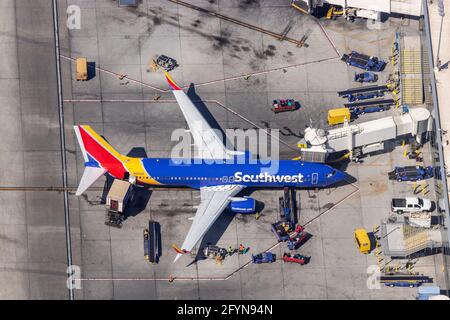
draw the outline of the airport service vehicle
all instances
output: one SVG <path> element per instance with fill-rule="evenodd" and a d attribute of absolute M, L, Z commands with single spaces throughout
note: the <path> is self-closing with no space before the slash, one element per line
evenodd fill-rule
<path fill-rule="evenodd" d="M 359 93 L 353 94 L 349 94 L 347 97 L 347 98 L 349 102 L 353 102 L 357 101 L 370 99 L 384 96 L 384 93 L 380 91 L 375 91 L 373 92 Z"/>
<path fill-rule="evenodd" d="M 368 113 L 381 112 L 386 111 L 390 109 L 390 106 L 388 105 L 377 105 L 369 106 L 371 105 L 367 106 L 361 106 L 349 107 L 350 113 L 356 116 L 366 114 L 364 113 Z"/>
<path fill-rule="evenodd" d="M 160 233 L 160 228 L 159 223 L 153 221 L 149 221 L 149 225 L 148 229 L 144 229 L 143 235 L 144 243 L 144 259 L 152 263 L 158 263 L 159 257 L 161 255 L 160 250 L 161 246 L 160 241 L 161 238 Z"/>
<path fill-rule="evenodd" d="M 418 166 L 407 166 L 403 167 L 397 167 L 392 171 L 388 173 L 389 180 L 396 180 L 400 182 L 403 181 L 417 181 L 427 179 L 433 177 L 433 168 L 430 166 L 426 167 Z"/>
<path fill-rule="evenodd" d="M 305 256 L 300 254 L 296 254 L 292 256 L 291 255 L 290 253 L 284 253 L 283 256 L 283 261 L 289 263 L 296 263 L 302 265 L 306 264 L 308 262 L 309 258 Z"/>
<path fill-rule="evenodd" d="M 76 61 L 76 80 L 79 81 L 84 81 L 88 80 L 88 68 L 87 59 L 85 58 L 77 58 Z"/>
<path fill-rule="evenodd" d="M 218 255 L 225 257 L 227 253 L 226 249 L 215 245 L 208 245 L 203 249 L 203 253 L 205 257 L 211 258 L 213 259 Z"/>
<path fill-rule="evenodd" d="M 364 228 L 358 228 L 360 229 L 355 229 L 354 234 L 355 240 L 357 245 L 360 252 L 366 254 L 370 253 L 371 249 L 371 244 L 369 236 L 367 232 Z"/>
<path fill-rule="evenodd" d="M 289 250 L 294 250 L 298 249 L 306 240 L 307 238 L 307 234 L 308 233 L 304 232 L 304 227 L 300 225 L 297 225 L 295 230 L 293 233 L 289 234 L 289 238 L 287 241 L 287 246 Z"/>
<path fill-rule="evenodd" d="M 124 218 L 124 212 L 126 207 L 132 196 L 132 188 L 131 184 L 127 181 L 120 180 L 114 179 L 106 198 L 106 205 L 105 224 L 114 227 L 121 228 Z"/>
<path fill-rule="evenodd" d="M 252 255 L 252 262 L 256 264 L 268 263 L 272 263 L 276 261 L 276 255 L 270 252 L 263 252 L 265 253 L 255 254 L 257 255 Z"/>
<path fill-rule="evenodd" d="M 344 123 L 345 119 L 346 119 L 349 123 L 351 119 L 350 110 L 347 108 L 338 108 L 336 109 L 330 109 L 328 112 L 328 116 L 327 120 L 329 125 L 333 125 L 340 124 Z"/>
<path fill-rule="evenodd" d="M 159 55 L 156 61 L 157 65 L 158 65 L 163 68 L 167 72 L 172 70 L 176 68 L 178 65 L 177 61 L 175 59 L 168 57 L 164 55 Z"/>
<path fill-rule="evenodd" d="M 288 111 L 293 111 L 297 109 L 299 105 L 295 100 L 291 99 L 274 99 L 272 105 L 271 110 L 275 113 L 283 112 Z"/>
<path fill-rule="evenodd" d="M 377 57 L 365 55 L 366 54 L 361 54 L 353 50 L 350 54 L 343 54 L 341 60 L 345 62 L 349 65 L 369 71 L 373 71 L 378 72 L 382 70 L 386 64 L 383 60 L 377 58 Z"/>
<path fill-rule="evenodd" d="M 391 204 L 391 210 L 396 213 L 401 214 L 405 212 L 430 212 L 432 208 L 432 202 L 428 199 L 423 199 L 415 197 L 408 197 L 404 198 L 396 198 L 392 199 Z"/>
<path fill-rule="evenodd" d="M 386 274 L 379 277 L 379 281 L 387 286 L 392 287 L 408 287 L 412 288 L 421 286 L 424 283 L 431 283 L 433 282 L 432 278 L 423 275 L 415 274 Z"/>
<path fill-rule="evenodd" d="M 278 241 L 280 242 L 284 242 L 289 240 L 289 223 L 287 222 L 277 221 L 271 225 L 271 230 L 275 235 Z"/>
<path fill-rule="evenodd" d="M 377 82 L 379 76 L 371 72 L 364 72 L 362 73 L 355 73 L 354 80 L 355 82 L 364 83 L 372 83 Z"/>
<path fill-rule="evenodd" d="M 284 187 L 303 188 L 314 188 L 327 187 L 346 179 L 344 173 L 325 164 L 299 161 L 298 160 L 248 161 L 251 156 L 248 152 L 237 151 L 227 148 L 216 130 L 213 130 L 202 114 L 166 71 L 166 78 L 186 120 L 200 158 L 140 158 L 123 155 L 113 148 L 107 141 L 88 125 L 76 125 L 74 128 L 80 148 L 83 154 L 85 169 L 75 195 L 81 195 L 97 180 L 107 173 L 116 179 L 127 181 L 136 186 L 143 187 L 173 186 L 199 189 L 201 199 L 191 226 L 181 248 L 173 247 L 177 253 L 175 261 L 192 250 L 231 202 L 236 201 L 240 192 L 249 187 L 256 188 L 280 188 Z M 277 169 L 276 173 L 272 172 L 275 165 Z"/>

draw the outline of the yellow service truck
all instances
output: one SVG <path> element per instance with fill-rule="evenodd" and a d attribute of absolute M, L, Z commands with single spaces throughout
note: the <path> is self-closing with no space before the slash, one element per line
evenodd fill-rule
<path fill-rule="evenodd" d="M 330 125 L 334 125 L 344 123 L 344 122 L 346 118 L 349 123 L 351 119 L 350 110 L 347 108 L 338 108 L 336 109 L 330 109 L 328 112 L 328 124 Z"/>
<path fill-rule="evenodd" d="M 120 228 L 122 227 L 122 223 L 125 219 L 124 212 L 127 205 L 129 201 L 132 201 L 133 193 L 133 188 L 131 184 L 127 181 L 115 179 L 112 184 L 106 198 L 106 209 L 105 224 L 109 226 Z"/>
<path fill-rule="evenodd" d="M 76 61 L 76 80 L 79 81 L 84 81 L 88 80 L 88 68 L 87 59 L 85 58 L 77 58 Z"/>
<path fill-rule="evenodd" d="M 369 236 L 366 230 L 362 228 L 354 230 L 354 234 L 355 240 L 357 245 L 360 252 L 366 254 L 370 253 L 371 249 L 371 244 Z"/>

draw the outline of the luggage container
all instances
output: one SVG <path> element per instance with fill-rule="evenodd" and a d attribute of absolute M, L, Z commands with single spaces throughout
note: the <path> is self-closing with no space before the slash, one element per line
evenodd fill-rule
<path fill-rule="evenodd" d="M 350 110 L 347 108 L 339 108 L 337 109 L 332 109 L 328 111 L 328 124 L 330 125 L 334 125 L 344 123 L 345 119 L 347 119 L 347 121 L 351 121 Z"/>

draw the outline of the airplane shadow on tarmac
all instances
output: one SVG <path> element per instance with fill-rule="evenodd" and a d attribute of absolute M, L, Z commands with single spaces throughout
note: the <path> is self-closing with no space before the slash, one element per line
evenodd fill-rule
<path fill-rule="evenodd" d="M 211 127 L 213 129 L 217 130 L 221 132 L 223 138 L 222 140 L 225 145 L 227 145 L 231 146 L 234 144 L 232 144 L 228 141 L 223 129 L 222 128 L 214 117 L 210 112 L 208 108 L 201 98 L 197 94 L 195 90 L 195 85 L 191 82 L 188 90 L 186 94 L 191 100 L 194 105 L 203 116 L 208 123 Z"/>

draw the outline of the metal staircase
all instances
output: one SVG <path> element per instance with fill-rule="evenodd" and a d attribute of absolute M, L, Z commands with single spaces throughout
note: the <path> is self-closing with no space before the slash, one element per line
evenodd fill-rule
<path fill-rule="evenodd" d="M 423 89 L 422 66 L 422 56 L 420 50 L 401 50 L 400 55 L 401 76 L 402 78 L 401 82 L 402 102 L 404 104 L 415 105 L 419 105 L 423 103 Z"/>

